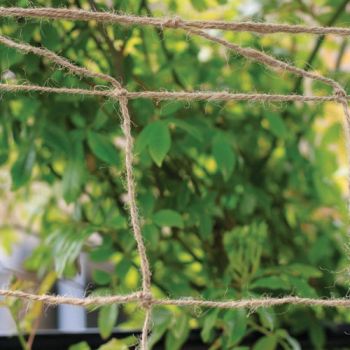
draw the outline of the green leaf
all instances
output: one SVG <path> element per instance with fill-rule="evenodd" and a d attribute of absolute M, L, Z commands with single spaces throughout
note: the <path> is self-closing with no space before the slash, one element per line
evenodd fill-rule
<path fill-rule="evenodd" d="M 212 146 L 212 150 L 214 158 L 223 176 L 225 181 L 227 181 L 233 172 L 236 161 L 236 157 L 233 151 L 231 146 L 224 137 L 218 136 L 214 138 Z"/>
<path fill-rule="evenodd" d="M 62 227 L 50 233 L 46 240 L 47 246 L 51 248 L 53 257 L 55 264 L 55 269 L 59 277 L 61 277 L 67 265 L 73 263 L 78 256 L 81 250 L 86 238 L 90 235 L 90 231 L 86 230 L 82 230 L 81 232 L 77 232 L 74 230 L 74 226 L 62 226 Z"/>
<path fill-rule="evenodd" d="M 253 350 L 275 350 L 277 346 L 277 337 L 274 335 L 269 335 L 261 338 L 256 342 L 253 348 Z"/>
<path fill-rule="evenodd" d="M 284 339 L 289 343 L 291 350 L 301 350 L 301 348 L 297 340 L 290 336 L 288 332 L 284 329 L 277 329 L 275 333 L 278 337 Z"/>
<path fill-rule="evenodd" d="M 43 131 L 43 136 L 44 140 L 47 145 L 58 153 L 63 153 L 67 156 L 70 152 L 71 147 L 69 137 L 68 137 L 66 132 L 62 128 L 58 128 L 53 125 L 49 124 L 47 124 L 46 126 L 45 124 L 45 128 Z"/>
<path fill-rule="evenodd" d="M 113 248 L 108 246 L 103 245 L 101 246 L 96 248 L 90 252 L 90 257 L 92 261 L 97 262 L 102 262 L 106 261 L 111 258 L 111 257 L 114 253 L 114 252 Z"/>
<path fill-rule="evenodd" d="M 67 203 L 74 202 L 80 194 L 81 192 L 82 185 L 84 181 L 84 172 L 85 166 L 83 162 L 84 158 L 83 154 L 82 145 L 77 141 L 73 141 L 71 152 L 68 155 L 68 161 L 63 174 L 62 182 L 63 196 Z"/>
<path fill-rule="evenodd" d="M 170 149 L 171 145 L 171 138 L 169 130 L 167 126 L 164 122 L 158 121 L 152 124 L 152 131 L 150 135 L 150 138 L 148 142 L 149 150 L 150 155 L 156 164 L 160 167 L 166 155 Z"/>
<path fill-rule="evenodd" d="M 93 279 L 97 284 L 101 285 L 105 285 L 110 283 L 111 281 L 111 275 L 108 273 L 102 270 L 93 270 L 92 275 Z"/>
<path fill-rule="evenodd" d="M 89 350 L 91 349 L 89 345 L 86 341 L 81 341 L 83 342 L 80 342 L 76 344 L 70 346 L 69 349 L 70 350 Z"/>
<path fill-rule="evenodd" d="M 70 159 L 68 163 L 64 172 L 63 179 L 63 196 L 67 203 L 74 202 L 79 195 L 81 191 L 82 183 L 83 182 L 82 177 L 83 172 L 82 171 L 80 160 Z"/>
<path fill-rule="evenodd" d="M 90 148 L 96 157 L 97 157 L 101 160 L 111 165 L 115 165 L 119 164 L 119 160 L 116 148 L 110 141 L 107 137 L 98 133 L 90 131 L 87 138 L 88 142 Z"/>
<path fill-rule="evenodd" d="M 262 308 L 258 310 L 257 311 L 260 321 L 263 326 L 271 331 L 274 329 L 275 321 L 275 314 L 272 312 L 267 308 Z"/>
<path fill-rule="evenodd" d="M 145 242 L 148 242 L 152 245 L 150 246 L 155 246 L 158 244 L 159 240 L 159 230 L 155 225 L 151 224 L 147 224 L 143 226 L 143 237 L 144 235 Z"/>
<path fill-rule="evenodd" d="M 175 125 L 177 127 L 182 129 L 199 141 L 201 142 L 203 141 L 203 137 L 199 130 L 194 126 L 187 122 L 183 120 L 174 118 L 168 118 L 167 120 L 171 123 Z"/>
<path fill-rule="evenodd" d="M 154 195 L 150 192 L 146 192 L 148 193 L 141 194 L 138 196 L 139 206 L 140 204 L 140 209 L 145 217 L 147 217 L 151 215 L 153 213 L 155 204 L 155 199 Z"/>
<path fill-rule="evenodd" d="M 164 209 L 159 211 L 153 215 L 153 219 L 154 223 L 161 227 L 166 226 L 182 228 L 184 227 L 184 223 L 181 215 L 175 211 L 168 209 Z"/>
<path fill-rule="evenodd" d="M 224 333 L 227 333 L 228 341 L 228 345 L 231 346 L 237 343 L 243 338 L 246 333 L 247 327 L 247 316 L 245 310 L 241 309 L 239 310 L 229 310 L 225 312 L 224 320 L 226 321 L 227 325 L 227 331 Z"/>
<path fill-rule="evenodd" d="M 343 133 L 343 129 L 341 124 L 337 122 L 336 122 L 325 130 L 325 131 L 322 138 L 322 144 L 328 147 L 328 145 L 336 143 L 342 137 Z"/>
<path fill-rule="evenodd" d="M 285 339 L 289 343 L 291 350 L 302 350 L 302 349 L 297 339 L 294 338 L 288 335 Z"/>
<path fill-rule="evenodd" d="M 207 5 L 205 0 L 191 0 L 191 3 L 194 8 L 198 11 L 203 11 L 207 9 Z"/>
<path fill-rule="evenodd" d="M 36 155 L 36 151 L 33 144 L 27 148 L 21 149 L 20 153 L 18 158 L 14 164 L 11 170 L 12 182 L 12 186 L 13 190 L 16 190 L 27 183 L 31 177 L 33 167 L 35 163 Z"/>
<path fill-rule="evenodd" d="M 247 190 L 243 195 L 243 197 L 240 202 L 239 205 L 240 211 L 242 215 L 251 215 L 254 211 L 257 204 L 257 201 L 254 193 L 249 193 Z"/>
<path fill-rule="evenodd" d="M 181 313 L 181 315 L 177 316 L 176 317 L 176 327 L 172 327 L 171 330 L 173 333 L 176 339 L 182 339 L 184 336 L 188 331 L 188 324 L 189 320 L 187 315 L 185 313 Z"/>
<path fill-rule="evenodd" d="M 314 288 L 311 287 L 305 279 L 300 278 L 292 276 L 288 276 L 288 280 L 290 284 L 295 290 L 297 295 L 301 296 L 302 297 L 308 297 L 313 298 L 317 297 L 317 294 Z"/>
<path fill-rule="evenodd" d="M 47 48 L 51 50 L 55 50 L 61 43 L 61 39 L 57 30 L 51 23 L 42 23 L 41 26 L 41 40 L 43 45 Z"/>
<path fill-rule="evenodd" d="M 269 128 L 270 130 L 275 136 L 283 139 L 287 137 L 288 133 L 288 131 L 284 121 L 279 114 L 271 112 L 269 112 L 266 116 L 267 121 L 268 119 L 269 124 Z"/>
<path fill-rule="evenodd" d="M 310 324 L 309 331 L 309 336 L 311 340 L 312 345 L 313 345 L 315 350 L 319 350 L 324 349 L 324 348 L 326 341 L 326 337 L 325 332 L 323 328 L 320 324 L 319 322 L 312 322 L 314 323 Z"/>
<path fill-rule="evenodd" d="M 208 213 L 203 212 L 199 214 L 199 232 L 202 238 L 206 240 L 210 239 L 211 237 L 212 232 L 213 228 L 213 221 L 211 217 Z"/>
<path fill-rule="evenodd" d="M 160 340 L 168 328 L 171 322 L 172 318 L 172 314 L 169 310 L 165 309 L 155 308 L 152 313 L 153 327 L 150 337 L 149 342 L 149 346 L 150 348 Z"/>
<path fill-rule="evenodd" d="M 141 131 L 136 140 L 135 145 L 135 153 L 139 153 L 146 149 L 149 143 L 149 140 L 151 136 L 152 132 L 152 123 L 150 123 Z"/>
<path fill-rule="evenodd" d="M 147 147 L 150 155 L 154 162 L 160 167 L 166 155 L 170 149 L 171 145 L 171 136 L 167 124 L 163 121 L 156 121 L 146 126 L 139 136 L 136 142 L 135 148 L 135 152 L 140 152 Z"/>
<path fill-rule="evenodd" d="M 10 152 L 9 143 L 9 135 L 7 126 L 4 121 L 0 122 L 0 165 L 4 164 L 8 159 L 9 157 L 9 150 Z"/>
<path fill-rule="evenodd" d="M 23 55 L 21 55 L 21 53 L 14 49 L 13 48 L 3 47 L 0 51 L 0 61 L 3 63 L 2 70 L 3 71 L 10 68 L 23 60 Z"/>
<path fill-rule="evenodd" d="M 132 266 L 132 264 L 130 260 L 128 258 L 124 257 L 123 257 L 119 263 L 117 263 L 115 270 L 116 274 L 121 280 L 125 279 L 125 277 L 128 272 Z"/>
<path fill-rule="evenodd" d="M 188 317 L 186 314 L 182 313 L 181 315 L 178 315 L 173 318 L 173 322 L 171 325 L 166 337 L 166 342 L 165 340 L 167 350 L 180 350 L 182 346 L 186 340 L 189 334 L 190 330 L 189 326 L 188 325 Z"/>
<path fill-rule="evenodd" d="M 114 338 L 109 341 L 98 348 L 98 350 L 129 350 L 129 346 L 132 346 L 137 344 L 137 339 L 134 337 L 133 337 L 131 342 L 130 340 L 126 338 L 122 339 L 118 339 Z M 131 337 L 127 337 L 130 338 L 131 340 Z M 129 343 L 133 342 L 132 343 L 132 344 Z"/>
<path fill-rule="evenodd" d="M 294 263 L 292 264 L 291 264 L 286 267 L 286 271 L 291 274 L 305 277 L 306 278 L 318 278 L 322 277 L 323 273 L 319 270 L 321 269 L 308 265 L 299 263 Z"/>
<path fill-rule="evenodd" d="M 164 104 L 162 106 L 160 112 L 162 116 L 173 115 L 174 115 L 176 111 L 180 110 L 183 106 L 183 101 L 178 101 L 172 100 L 174 101 L 168 101 Z"/>
<path fill-rule="evenodd" d="M 277 289 L 289 290 L 290 289 L 290 285 L 288 281 L 284 278 L 283 278 L 276 276 L 267 276 L 269 277 L 265 277 L 255 280 L 250 286 L 251 289 L 258 288 Z"/>
<path fill-rule="evenodd" d="M 115 304 L 111 304 L 113 305 L 108 305 L 101 307 L 98 317 L 98 325 L 101 336 L 103 339 L 107 339 L 112 333 L 114 327 L 118 316 L 118 306 Z"/>
<path fill-rule="evenodd" d="M 219 309 L 215 309 L 210 311 L 209 312 L 205 317 L 201 332 L 201 337 L 204 342 L 209 342 L 213 334 L 213 330 L 214 328 L 219 315 L 220 311 Z"/>
<path fill-rule="evenodd" d="M 39 108 L 40 104 L 39 100 L 27 97 L 22 97 L 20 101 L 20 103 L 21 107 L 15 111 L 14 110 L 14 114 L 17 118 L 19 120 L 22 122 L 26 122 L 27 121 L 32 117 L 36 116 L 37 112 Z"/>

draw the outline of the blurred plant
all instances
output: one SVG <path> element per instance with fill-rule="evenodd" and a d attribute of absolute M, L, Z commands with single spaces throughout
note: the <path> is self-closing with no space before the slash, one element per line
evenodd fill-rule
<path fill-rule="evenodd" d="M 216 299 L 293 294 L 307 297 L 324 296 L 345 296 L 348 286 L 345 278 L 334 281 L 334 271 L 342 270 L 346 264 L 346 211 L 343 192 L 345 180 L 335 172 L 345 157 L 340 122 L 341 112 L 331 106 L 288 104 L 277 106 L 230 102 L 225 104 L 200 102 L 154 102 L 134 99 L 130 104 L 137 159 L 135 163 L 139 205 L 144 219 L 143 231 L 152 268 L 154 293 L 160 296 L 182 297 L 189 296 Z M 56 277 L 73 276 L 78 270 L 77 258 L 83 250 L 94 263 L 109 263 L 115 271 L 111 274 L 98 267 L 92 273 L 96 294 L 125 293 L 135 290 L 139 283 L 138 261 L 134 240 L 129 231 L 123 182 L 123 139 L 114 102 L 101 99 L 61 95 L 5 95 L 0 106 L 0 162 L 5 169 L 11 167 L 13 197 L 11 207 L 35 193 L 33 185 L 49 185 L 49 198 L 28 222 L 38 226 L 40 244 L 25 264 L 27 269 L 35 272 L 42 281 L 37 291 L 48 292 Z M 129 90 L 196 89 L 291 93 L 301 88 L 296 77 L 274 75 L 258 64 L 250 63 L 198 38 L 188 38 L 184 33 L 144 27 L 103 26 L 93 22 L 14 20 L 0 20 L 4 34 L 38 45 L 42 45 L 92 69 L 107 72 L 122 80 Z M 167 350 L 181 349 L 192 328 L 200 328 L 203 341 L 212 349 L 245 349 L 243 340 L 253 332 L 260 335 L 252 349 L 300 349 L 294 336 L 307 331 L 315 349 L 325 348 L 324 327 L 333 322 L 349 321 L 349 316 L 339 310 L 281 307 L 276 310 L 206 310 L 172 308 L 156 308 L 151 345 L 164 337 Z M 326 71 L 319 48 L 334 48 L 334 39 L 322 40 L 308 58 L 312 37 L 281 35 L 257 37 L 243 33 L 224 33 L 228 38 L 244 45 L 262 49 L 291 62 L 305 62 L 345 82 L 344 73 Z M 143 15 L 167 15 L 170 11 L 189 17 L 233 19 L 249 10 L 237 1 L 214 0 L 183 2 L 171 0 L 161 2 L 142 0 L 130 2 L 113 2 L 113 9 Z M 0 47 L 0 64 L 2 79 L 11 82 L 27 81 L 43 85 L 91 87 L 98 83 L 69 76 L 34 55 L 24 56 L 12 50 Z M 345 1 L 271 1 L 249 2 L 258 20 L 300 21 L 300 13 L 306 23 L 317 21 L 323 24 L 346 21 Z M 7 304 L 16 321 L 23 349 L 29 350 L 31 345 L 22 334 L 36 334 L 33 320 L 39 317 L 41 309 L 35 304 L 26 307 L 27 315 L 23 318 L 23 302 L 8 300 Z M 108 2 L 90 0 L 29 2 L 20 0 L 15 5 L 58 6 L 106 10 Z M 102 337 L 107 340 L 117 322 L 119 309 L 114 305 L 100 308 L 99 326 Z M 128 305 L 121 309 L 127 320 L 117 323 L 120 328 L 140 327 L 143 313 Z M 135 338 L 123 340 L 112 339 L 99 349 L 126 349 L 135 343 Z M 87 343 L 72 345 L 71 350 L 89 350 Z M 99 237 L 97 245 L 88 243 L 92 236 Z M 26 288 L 16 280 L 12 288 Z M 338 114 L 338 121 L 327 116 Z M 14 5 L 12 1 L 5 1 L 5 5 Z M 315 83 L 314 90 L 322 88 Z"/>

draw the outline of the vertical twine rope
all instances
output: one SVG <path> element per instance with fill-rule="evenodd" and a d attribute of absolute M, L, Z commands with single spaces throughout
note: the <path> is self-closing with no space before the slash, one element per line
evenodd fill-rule
<path fill-rule="evenodd" d="M 133 170 L 133 139 L 131 133 L 131 122 L 128 107 L 127 91 L 123 89 L 119 83 L 116 90 L 116 94 L 119 101 L 122 118 L 122 128 L 126 139 L 125 156 L 126 178 L 131 224 L 133 229 L 134 237 L 137 243 L 138 251 L 141 261 L 142 283 L 142 288 L 145 300 L 149 299 L 149 302 L 143 301 L 141 304 L 145 311 L 145 317 L 142 331 L 140 348 L 143 350 L 147 350 L 148 336 L 152 310 L 151 281 L 151 273 L 144 243 L 141 231 L 140 221 L 136 199 L 135 184 Z"/>
<path fill-rule="evenodd" d="M 151 286 L 151 274 L 141 231 L 140 220 L 136 200 L 135 182 L 133 172 L 133 139 L 131 133 L 131 122 L 128 107 L 127 91 L 118 86 L 116 90 L 117 99 L 119 100 L 122 117 L 122 129 L 126 138 L 125 157 L 126 177 L 126 181 L 128 196 L 131 222 L 136 242 L 138 247 L 141 260 L 142 278 L 143 276 L 142 287 L 144 292 L 149 294 Z"/>

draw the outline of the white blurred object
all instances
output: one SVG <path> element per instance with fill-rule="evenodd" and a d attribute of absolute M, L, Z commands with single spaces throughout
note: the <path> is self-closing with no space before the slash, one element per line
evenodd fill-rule
<path fill-rule="evenodd" d="M 63 332 L 78 332 L 82 331 L 86 329 L 86 310 L 82 307 L 70 305 L 58 305 L 58 329 Z M 58 294 L 73 297 L 83 298 L 85 293 L 86 273 L 86 256 L 83 254 L 81 254 L 80 259 L 81 273 L 71 280 L 59 280 L 57 285 L 58 289 Z"/>
<path fill-rule="evenodd" d="M 4 80 L 11 80 L 16 78 L 16 76 L 14 72 L 10 70 L 8 70 L 4 71 L 1 75 L 1 79 Z"/>
<path fill-rule="evenodd" d="M 23 262 L 33 250 L 37 243 L 36 238 L 24 235 L 25 234 L 19 234 L 20 238 L 19 243 L 14 244 L 12 252 L 9 256 L 4 248 L 0 246 L 0 288 L 7 288 L 10 282 L 11 278 L 13 274 L 18 274 L 22 275 L 21 271 Z M 0 335 L 5 335 L 12 334 L 16 333 L 16 327 L 8 308 L 4 307 L 0 307 Z M 4 298 L 0 297 L 0 301 Z"/>
<path fill-rule="evenodd" d="M 238 9 L 243 16 L 253 16 L 257 14 L 261 9 L 261 3 L 258 2 L 260 1 L 252 0 L 248 0 L 238 7 Z"/>

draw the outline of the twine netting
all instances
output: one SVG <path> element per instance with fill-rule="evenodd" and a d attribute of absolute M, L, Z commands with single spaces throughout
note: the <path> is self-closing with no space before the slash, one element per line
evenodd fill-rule
<path fill-rule="evenodd" d="M 333 94 L 328 96 L 282 95 L 251 93 L 235 93 L 224 91 L 199 91 L 189 92 L 149 91 L 131 92 L 125 89 L 120 82 L 111 76 L 81 67 L 45 48 L 37 47 L 0 35 L 0 44 L 17 50 L 23 53 L 30 53 L 43 57 L 72 74 L 82 77 L 96 78 L 104 81 L 110 86 L 102 88 L 85 89 L 77 88 L 40 86 L 29 84 L 8 84 L 0 83 L 0 91 L 4 93 L 29 92 L 64 94 L 105 97 L 118 101 L 121 117 L 122 130 L 126 141 L 125 152 L 126 184 L 131 228 L 137 245 L 142 279 L 142 290 L 131 294 L 78 298 L 55 295 L 39 295 L 16 290 L 0 289 L 0 295 L 45 303 L 50 305 L 67 304 L 86 307 L 116 304 L 137 303 L 146 311 L 140 343 L 140 349 L 147 350 L 153 307 L 171 305 L 181 307 L 192 306 L 214 308 L 232 308 L 230 309 L 268 307 L 282 305 L 293 305 L 335 307 L 350 307 L 350 299 L 346 298 L 323 299 L 319 298 L 302 298 L 295 296 L 287 296 L 279 298 L 264 298 L 220 301 L 214 301 L 184 297 L 179 299 L 162 299 L 154 297 L 151 290 L 151 272 L 142 233 L 136 198 L 136 186 L 133 174 L 133 142 L 128 104 L 129 99 L 179 100 L 234 101 L 240 100 L 258 102 L 267 101 L 274 102 L 278 101 L 321 102 L 334 101 L 342 106 L 345 117 L 347 142 L 349 143 L 350 127 L 350 112 L 347 102 L 350 98 L 340 84 L 334 80 L 296 67 L 252 48 L 245 48 L 210 34 L 204 30 L 211 29 L 252 32 L 260 34 L 279 33 L 329 35 L 350 36 L 350 28 L 324 27 L 246 22 L 202 21 L 190 21 L 179 18 L 161 18 L 143 17 L 107 12 L 93 12 L 81 10 L 57 8 L 0 8 L 0 17 L 15 17 L 88 21 L 93 20 L 104 23 L 128 25 L 148 25 L 157 27 L 183 30 L 190 35 L 198 36 L 227 48 L 250 60 L 255 61 L 275 70 L 289 73 L 323 83 L 333 88 Z"/>

